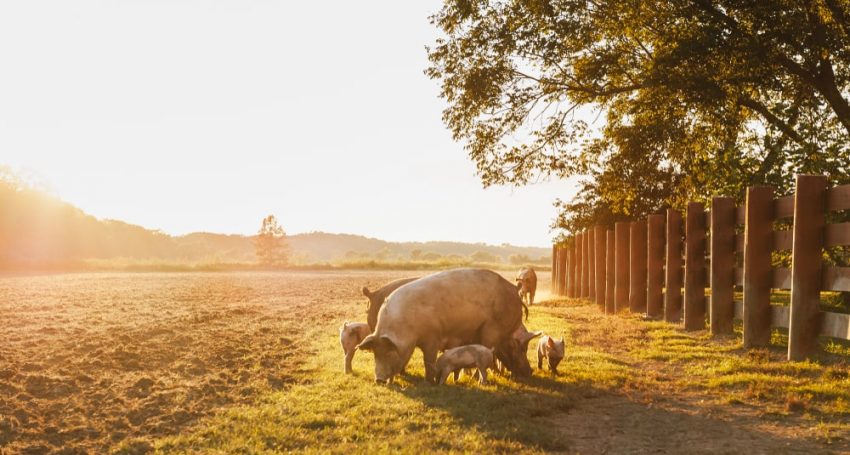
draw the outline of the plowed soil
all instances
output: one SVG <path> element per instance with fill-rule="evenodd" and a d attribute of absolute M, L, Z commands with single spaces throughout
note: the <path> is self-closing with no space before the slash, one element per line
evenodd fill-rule
<path fill-rule="evenodd" d="M 324 272 L 320 273 L 84 274 L 0 278 L 0 453 L 105 452 L 123 442 L 144 452 L 152 438 L 179 433 L 202 417 L 234 404 L 252 401 L 261 391 L 281 389 L 299 378 L 300 337 L 304 327 L 317 319 L 339 318 L 334 302 L 356 299 L 361 285 L 373 285 L 401 276 L 395 273 Z"/>

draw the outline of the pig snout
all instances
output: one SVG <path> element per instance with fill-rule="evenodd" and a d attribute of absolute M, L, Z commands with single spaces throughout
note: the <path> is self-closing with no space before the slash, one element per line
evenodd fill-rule
<path fill-rule="evenodd" d="M 527 377 L 531 376 L 532 372 L 530 365 L 526 363 L 524 364 L 520 363 L 515 369 L 517 371 L 511 371 L 512 375 L 516 375 L 518 377 Z"/>

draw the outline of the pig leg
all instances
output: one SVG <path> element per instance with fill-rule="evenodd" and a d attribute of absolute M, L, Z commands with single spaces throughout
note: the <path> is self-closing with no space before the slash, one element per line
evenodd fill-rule
<path fill-rule="evenodd" d="M 439 379 L 438 383 L 441 384 L 446 384 L 448 377 L 451 372 L 449 368 L 448 367 L 444 367 L 439 373 Z M 455 381 L 457 380 L 456 378 Z"/>
<path fill-rule="evenodd" d="M 454 370 L 453 374 L 454 382 L 457 383 L 459 379 L 460 375 L 460 370 L 458 369 L 456 370 Z"/>
<path fill-rule="evenodd" d="M 352 373 L 352 362 L 355 352 L 356 351 L 353 349 L 345 353 L 345 373 Z"/>
<path fill-rule="evenodd" d="M 529 306 L 533 305 L 534 304 L 534 300 L 535 292 L 533 289 L 529 294 Z"/>
<path fill-rule="evenodd" d="M 425 369 L 425 381 L 432 383 L 437 383 L 437 374 L 435 366 L 437 357 L 438 349 L 431 342 L 431 344 L 420 347 L 423 353 Z"/>
<path fill-rule="evenodd" d="M 477 375 L 478 373 L 479 379 L 479 384 L 487 384 L 487 365 L 483 362 L 478 362 Z"/>
<path fill-rule="evenodd" d="M 538 363 L 538 369 L 542 370 L 543 368 L 543 358 L 544 356 L 539 347 L 537 351 Z"/>

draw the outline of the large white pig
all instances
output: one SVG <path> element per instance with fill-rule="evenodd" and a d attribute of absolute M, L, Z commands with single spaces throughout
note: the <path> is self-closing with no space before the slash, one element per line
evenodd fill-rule
<path fill-rule="evenodd" d="M 523 303 L 518 294 L 516 286 L 493 271 L 481 269 L 456 269 L 430 275 L 401 287 L 389 296 L 379 313 L 375 330 L 357 348 L 373 351 L 375 356 L 375 380 L 380 383 L 387 383 L 405 368 L 415 348 L 419 348 L 423 353 L 427 381 L 435 382 L 434 366 L 439 351 L 470 344 L 479 344 L 495 349 L 497 358 L 516 376 L 526 376 L 532 373 L 526 354 L 529 341 L 540 333 L 529 333 L 522 324 Z"/>

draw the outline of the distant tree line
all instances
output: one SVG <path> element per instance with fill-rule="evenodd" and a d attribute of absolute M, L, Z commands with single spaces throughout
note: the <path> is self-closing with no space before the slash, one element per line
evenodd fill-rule
<path fill-rule="evenodd" d="M 392 254 L 387 248 L 375 253 L 356 251 L 348 251 L 345 255 L 345 260 L 369 260 L 403 262 L 407 261 L 429 263 L 444 261 L 459 263 L 490 264 L 499 264 L 505 262 L 502 256 L 484 251 L 477 251 L 467 256 L 456 254 L 450 254 L 444 255 L 431 251 L 424 252 L 419 249 L 412 250 L 408 256 Z M 533 258 L 525 254 L 510 254 L 507 258 L 507 263 L 513 265 L 533 264 L 548 265 L 551 261 L 551 256 L 544 256 Z"/>

